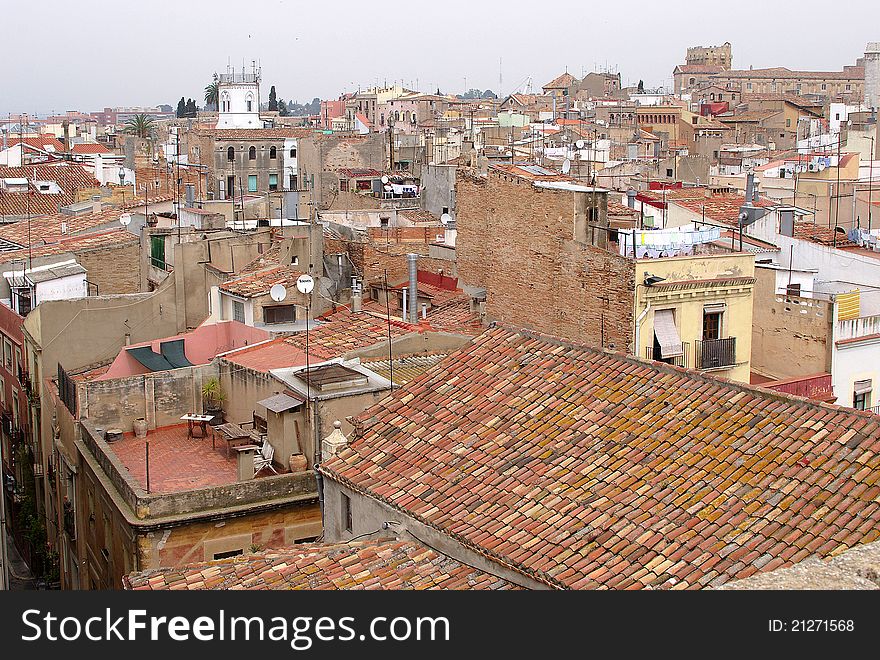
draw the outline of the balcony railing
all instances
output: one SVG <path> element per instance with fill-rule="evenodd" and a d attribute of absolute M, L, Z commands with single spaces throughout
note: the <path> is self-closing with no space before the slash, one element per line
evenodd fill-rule
<path fill-rule="evenodd" d="M 698 341 L 695 344 L 695 354 L 696 368 L 701 369 L 708 369 L 728 367 L 736 364 L 736 337 L 722 339 Z"/>
<path fill-rule="evenodd" d="M 880 415 L 880 405 L 876 406 L 874 406 L 869 409 L 872 413 L 876 415 Z"/>
<path fill-rule="evenodd" d="M 689 358 L 690 346 L 688 342 L 683 342 L 681 345 L 681 355 L 667 358 L 663 358 L 659 350 L 655 350 L 653 346 L 646 347 L 646 359 L 662 362 L 685 368 L 688 368 L 689 364 Z"/>
<path fill-rule="evenodd" d="M 65 532 L 67 533 L 71 541 L 75 541 L 76 537 L 75 511 L 71 503 L 65 500 L 63 508 L 63 523 Z"/>

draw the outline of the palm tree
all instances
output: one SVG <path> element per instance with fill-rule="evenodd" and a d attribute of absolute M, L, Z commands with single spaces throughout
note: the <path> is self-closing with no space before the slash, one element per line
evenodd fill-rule
<path fill-rule="evenodd" d="M 206 106 L 215 108 L 219 107 L 219 81 L 218 76 L 215 72 L 212 82 L 205 87 L 205 100 Z"/>
<path fill-rule="evenodd" d="M 125 123 L 124 132 L 142 138 L 149 138 L 155 129 L 155 122 L 151 117 L 145 114 L 136 114 L 128 119 Z"/>

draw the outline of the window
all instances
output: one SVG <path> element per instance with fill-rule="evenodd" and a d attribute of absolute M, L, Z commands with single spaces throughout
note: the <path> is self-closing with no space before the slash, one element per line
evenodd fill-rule
<path fill-rule="evenodd" d="M 257 192 L 257 175 L 248 175 L 248 192 Z"/>
<path fill-rule="evenodd" d="M 801 283 L 793 283 L 786 286 L 786 296 L 801 296 Z"/>
<path fill-rule="evenodd" d="M 255 160 L 256 158 L 256 150 L 255 146 L 251 146 L 249 149 L 248 154 L 248 159 L 251 160 Z"/>
<path fill-rule="evenodd" d="M 852 85 L 848 84 L 845 86 L 845 90 L 847 91 L 851 91 L 851 86 Z"/>
<path fill-rule="evenodd" d="M 821 83 L 821 90 L 825 91 L 827 88 L 827 84 L 823 83 L 822 85 Z"/>
<path fill-rule="evenodd" d="M 269 191 L 273 191 L 277 190 L 278 186 L 278 174 L 269 174 Z"/>
<path fill-rule="evenodd" d="M 213 555 L 213 559 L 217 560 L 229 558 L 243 554 L 243 549 L 239 549 L 230 551 L 215 553 Z"/>
<path fill-rule="evenodd" d="M 838 121 L 840 120 L 840 115 L 839 113 L 835 113 L 835 120 Z"/>
<path fill-rule="evenodd" d="M 244 303 L 240 301 L 233 300 L 232 304 L 233 312 L 233 320 L 237 321 L 241 323 L 245 323 Z"/>
<path fill-rule="evenodd" d="M 719 93 L 718 96 L 718 101 L 722 101 L 724 95 L 721 93 Z"/>
<path fill-rule="evenodd" d="M 12 372 L 13 360 L 13 347 L 12 343 L 9 339 L 4 337 L 4 363 L 7 371 Z"/>
<path fill-rule="evenodd" d="M 342 520 L 345 531 L 352 532 L 353 530 L 353 523 L 351 505 L 351 500 L 346 494 L 342 493 L 341 495 L 342 515 Z"/>
<path fill-rule="evenodd" d="M 263 306 L 263 319 L 266 324 L 287 323 L 295 322 L 296 318 L 295 309 L 295 305 L 292 304 L 288 305 Z"/>
<path fill-rule="evenodd" d="M 871 406 L 872 380 L 870 379 L 855 381 L 853 387 L 853 408 L 860 410 L 868 410 Z"/>
<path fill-rule="evenodd" d="M 297 176 L 295 175 L 289 175 L 289 190 L 297 190 Z"/>
<path fill-rule="evenodd" d="M 227 160 L 230 161 L 234 161 L 235 159 L 235 151 L 234 147 L 230 146 L 227 150 Z"/>
<path fill-rule="evenodd" d="M 14 376 L 18 378 L 23 370 L 23 366 L 21 349 L 17 345 L 14 350 L 15 355 L 14 372 Z"/>
<path fill-rule="evenodd" d="M 277 149 L 274 145 L 270 149 L 269 155 L 270 159 L 276 159 L 277 157 Z"/>
<path fill-rule="evenodd" d="M 717 340 L 721 338 L 721 320 L 722 312 L 718 311 L 709 311 L 704 312 L 703 329 L 702 337 L 704 341 Z"/>
<path fill-rule="evenodd" d="M 6 394 L 5 379 L 0 375 L 0 404 L 5 408 L 6 400 Z"/>
<path fill-rule="evenodd" d="M 297 156 L 297 149 L 295 148 L 291 148 L 289 152 L 289 157 L 292 158 L 296 158 Z"/>
<path fill-rule="evenodd" d="M 752 83 L 750 82 L 748 83 L 747 84 L 747 88 L 748 90 L 752 90 Z"/>
<path fill-rule="evenodd" d="M 667 178 L 671 178 L 674 176 L 673 169 L 671 168 L 667 168 L 666 170 L 666 174 Z"/>
<path fill-rule="evenodd" d="M 791 120 L 790 118 L 786 118 L 786 127 L 790 127 L 791 125 Z"/>

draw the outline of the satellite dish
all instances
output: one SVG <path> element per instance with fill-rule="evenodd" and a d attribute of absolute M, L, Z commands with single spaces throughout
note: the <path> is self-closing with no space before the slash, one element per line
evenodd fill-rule
<path fill-rule="evenodd" d="M 389 183 L 389 179 L 387 175 L 383 175 L 381 178 L 381 182 L 384 184 L 388 184 Z"/>
<path fill-rule="evenodd" d="M 448 213 L 444 213 L 440 216 L 440 220 L 443 225 L 445 225 L 449 224 L 452 220 L 452 216 Z"/>
<path fill-rule="evenodd" d="M 132 217 L 130 213 L 124 213 L 120 216 L 119 221 L 122 226 L 127 226 L 131 223 Z"/>
<path fill-rule="evenodd" d="M 578 149 L 583 149 L 585 145 L 585 144 L 584 140 L 580 139 L 578 140 L 577 140 L 575 144 Z"/>
<path fill-rule="evenodd" d="M 819 161 L 818 166 L 819 171 L 824 171 L 822 170 L 826 169 L 826 165 L 823 161 Z"/>
<path fill-rule="evenodd" d="M 569 159 L 565 159 L 565 160 L 562 166 L 562 170 L 563 174 L 567 174 L 570 172 L 571 166 L 571 162 Z"/>
<path fill-rule="evenodd" d="M 307 274 L 303 274 L 297 279 L 296 286 L 299 292 L 303 294 L 310 294 L 314 287 L 314 280 L 311 276 Z"/>
<path fill-rule="evenodd" d="M 285 299 L 287 294 L 286 287 L 282 284 L 276 284 L 271 287 L 270 292 L 270 296 L 273 301 L 277 302 L 281 302 Z"/>

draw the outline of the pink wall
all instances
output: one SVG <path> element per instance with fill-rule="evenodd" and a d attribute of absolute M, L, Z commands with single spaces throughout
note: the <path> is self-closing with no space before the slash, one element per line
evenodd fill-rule
<path fill-rule="evenodd" d="M 184 339 L 186 357 L 195 365 L 207 364 L 218 354 L 257 343 L 271 338 L 271 334 L 263 330 L 247 326 L 236 321 L 224 321 L 218 323 L 201 325 L 191 332 L 146 342 L 134 344 L 126 348 L 149 346 L 158 354 L 162 342 L 178 339 Z M 141 374 L 150 372 L 123 348 L 106 373 L 95 380 L 104 380 Z"/>

